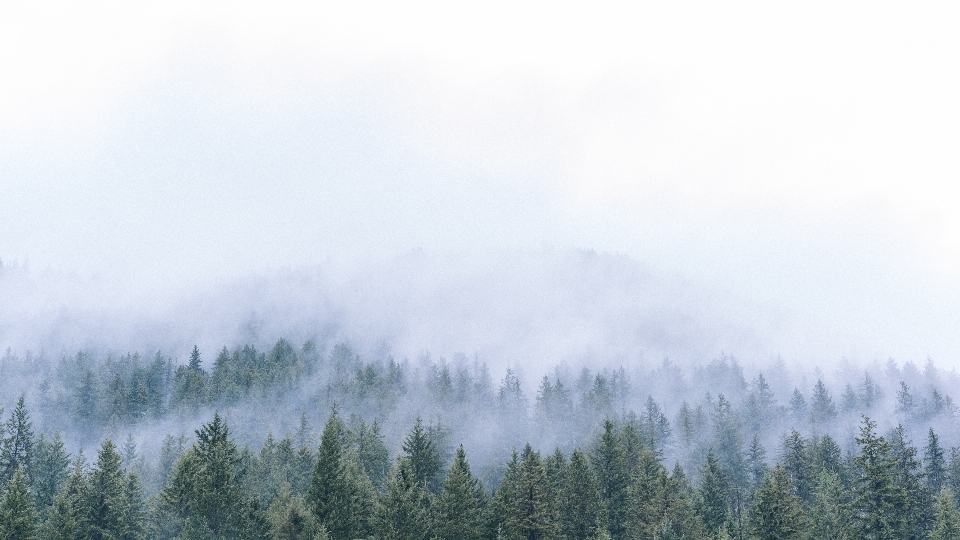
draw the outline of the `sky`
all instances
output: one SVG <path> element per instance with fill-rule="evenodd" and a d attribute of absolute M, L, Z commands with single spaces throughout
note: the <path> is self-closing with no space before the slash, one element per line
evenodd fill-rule
<path fill-rule="evenodd" d="M 415 252 L 464 254 L 475 263 L 504 250 L 589 249 L 620 255 L 764 310 L 790 313 L 812 341 L 830 335 L 826 356 L 933 358 L 950 365 L 960 362 L 960 187 L 960 101 L 960 9 L 950 2 L 581 2 L 310 2 L 173 2 L 25 2 L 5 4 L 0 22 L 0 258 L 6 264 L 99 278 L 130 292 L 169 295 L 187 287 L 220 284 L 252 274 L 316 266 L 350 268 Z"/>

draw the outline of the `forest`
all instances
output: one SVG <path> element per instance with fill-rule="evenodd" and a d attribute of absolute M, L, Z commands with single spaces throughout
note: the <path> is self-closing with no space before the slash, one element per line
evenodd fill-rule
<path fill-rule="evenodd" d="M 58 358 L 7 351 L 0 361 L 3 392 L 5 408 L 0 460 L 0 538 L 101 539 L 532 539 L 960 539 L 960 436 L 957 407 L 946 391 L 960 382 L 956 372 L 890 360 L 858 367 L 842 362 L 835 373 L 793 369 L 777 358 L 764 366 L 745 366 L 729 355 L 681 366 L 669 360 L 614 367 L 559 366 L 531 378 L 518 366 L 495 376 L 478 357 L 395 359 L 386 351 L 360 354 L 347 343 L 291 343 L 282 339 L 261 351 L 253 344 L 219 350 L 210 362 L 196 346 L 182 365 L 161 352 L 145 357 L 83 351 Z"/>

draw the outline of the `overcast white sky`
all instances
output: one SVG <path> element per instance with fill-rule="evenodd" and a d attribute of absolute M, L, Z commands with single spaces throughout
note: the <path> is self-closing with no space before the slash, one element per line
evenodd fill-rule
<path fill-rule="evenodd" d="M 484 253 L 507 248 L 582 247 L 614 252 L 758 302 L 790 309 L 850 337 L 849 349 L 923 359 L 928 353 L 947 363 L 960 362 L 960 151 L 960 12 L 953 2 L 499 2 L 263 2 L 20 2 L 4 5 L 0 23 L 0 259 L 117 278 L 136 288 L 168 290 L 179 282 L 221 280 L 267 269 L 381 259 L 412 251 Z"/>

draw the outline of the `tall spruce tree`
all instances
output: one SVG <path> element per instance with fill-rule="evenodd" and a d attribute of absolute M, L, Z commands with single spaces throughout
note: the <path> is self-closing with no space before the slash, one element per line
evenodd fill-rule
<path fill-rule="evenodd" d="M 103 442 L 98 453 L 98 459 L 90 476 L 90 539 L 95 540 L 104 540 L 116 538 L 122 530 L 123 520 L 123 512 L 125 504 L 124 490 L 125 486 L 124 475 L 121 465 L 121 458 L 113 442 L 109 438 Z"/>
<path fill-rule="evenodd" d="M 0 540 L 34 540 L 36 531 L 37 516 L 26 477 L 22 469 L 17 469 L 7 487 L 0 508 Z"/>
<path fill-rule="evenodd" d="M 332 540 L 351 540 L 368 535 L 372 506 L 372 486 L 363 474 L 358 470 L 358 465 L 344 446 L 345 438 L 345 426 L 335 409 L 327 421 L 322 433 L 317 462 L 314 468 L 306 499 L 308 506 L 320 523 L 324 526 Z"/>
<path fill-rule="evenodd" d="M 778 464 L 764 480 L 755 493 L 753 504 L 750 509 L 747 528 L 751 537 L 757 540 L 792 540 L 804 537 L 807 525 L 806 517 L 803 512 L 800 499 L 793 494 L 789 476 L 785 468 Z"/>
<path fill-rule="evenodd" d="M 579 450 L 574 450 L 571 455 L 560 497 L 561 532 L 564 537 L 570 540 L 585 540 L 596 536 L 601 527 L 603 507 L 595 476 L 590 469 L 586 456 Z"/>
<path fill-rule="evenodd" d="M 34 495 L 38 509 L 44 516 L 46 511 L 53 503 L 56 494 L 66 482 L 69 475 L 70 460 L 60 433 L 56 431 L 52 440 L 41 434 L 34 447 L 33 474 Z"/>
<path fill-rule="evenodd" d="M 629 488 L 630 480 L 623 448 L 612 421 L 608 419 L 604 421 L 603 431 L 591 457 L 591 461 L 593 466 L 605 511 L 605 522 L 610 535 L 613 540 L 621 540 L 625 536 L 627 507 L 629 503 Z"/>
<path fill-rule="evenodd" d="M 435 506 L 435 535 L 440 540 L 481 540 L 485 534 L 485 509 L 486 497 L 480 482 L 472 476 L 462 445 L 457 449 L 453 463 L 448 472 L 440 495 Z"/>
<path fill-rule="evenodd" d="M 864 416 L 859 436 L 854 439 L 860 447 L 860 454 L 854 458 L 854 464 L 858 472 L 852 504 L 859 538 L 866 540 L 890 540 L 903 538 L 905 526 L 901 510 L 906 503 L 904 490 L 897 484 L 897 463 L 890 444 L 885 438 L 876 434 L 876 423 Z"/>
<path fill-rule="evenodd" d="M 846 495 L 838 474 L 832 473 L 825 469 L 821 469 L 818 475 L 811 510 L 811 517 L 810 540 L 852 540 L 854 536 L 851 526 L 853 519 L 846 501 Z"/>
<path fill-rule="evenodd" d="M 524 540 L 552 540 L 558 537 L 559 532 L 555 517 L 556 496 L 548 479 L 539 454 L 531 449 L 529 444 L 524 449 L 515 490 L 516 494 L 512 511 L 512 518 L 509 522 L 514 528 L 509 535 Z"/>
<path fill-rule="evenodd" d="M 726 522 L 728 517 L 728 483 L 725 476 L 711 450 L 707 456 L 701 474 L 698 497 L 696 503 L 696 509 L 709 533 L 716 534 Z"/>
<path fill-rule="evenodd" d="M 957 507 L 957 502 L 950 488 L 944 487 L 935 500 L 934 510 L 935 520 L 934 527 L 930 535 L 931 540 L 960 540 L 960 511 Z"/>
<path fill-rule="evenodd" d="M 197 442 L 177 462 L 169 482 L 160 494 L 160 513 L 164 518 L 166 533 L 184 537 L 239 538 L 259 539 L 267 536 L 267 525 L 262 513 L 242 489 L 242 483 L 245 472 L 236 446 L 230 437 L 227 423 L 216 413 L 213 420 L 196 431 Z"/>
<path fill-rule="evenodd" d="M 414 426 L 402 445 L 402 449 L 410 463 L 413 475 L 413 481 L 435 492 L 440 485 L 437 481 L 439 473 L 443 466 L 443 460 L 430 437 L 425 430 L 420 417 L 418 415 Z"/>
<path fill-rule="evenodd" d="M 928 432 L 928 443 L 925 448 L 924 455 L 924 474 L 927 485 L 932 493 L 939 494 L 946 480 L 947 474 L 947 470 L 944 455 L 944 451 L 939 442 L 939 438 L 931 427 Z"/>
<path fill-rule="evenodd" d="M 399 457 L 391 472 L 383 495 L 374 515 L 373 529 L 376 537 L 382 540 L 426 540 L 431 537 L 430 496 L 424 485 L 417 482 L 410 461 L 404 457 Z"/>
<path fill-rule="evenodd" d="M 29 482 L 32 475 L 30 468 L 34 439 L 34 435 L 28 413 L 25 406 L 25 399 L 22 393 L 5 427 L 0 448 L 0 485 L 5 485 L 11 480 L 18 469 L 22 469 Z"/>
<path fill-rule="evenodd" d="M 43 525 L 41 533 L 43 538 L 53 540 L 87 540 L 90 536 L 90 524 L 91 512 L 89 487 L 82 453 L 75 460 L 71 473 L 62 489 L 57 492 L 53 504 Z"/>
<path fill-rule="evenodd" d="M 924 480 L 920 462 L 917 458 L 917 450 L 906 438 L 904 427 L 900 425 L 890 433 L 891 453 L 895 463 L 895 482 L 904 495 L 902 504 L 896 508 L 904 525 L 904 538 L 912 539 L 925 538 L 933 522 L 932 508 L 933 496 Z"/>

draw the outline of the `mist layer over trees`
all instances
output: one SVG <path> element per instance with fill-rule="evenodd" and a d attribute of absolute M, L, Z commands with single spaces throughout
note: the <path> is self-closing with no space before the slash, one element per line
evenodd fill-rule
<path fill-rule="evenodd" d="M 960 521 L 954 493 L 960 486 L 957 409 L 946 390 L 958 384 L 956 373 L 939 371 L 931 360 L 922 367 L 894 362 L 838 375 L 827 382 L 794 376 L 782 361 L 748 373 L 735 358 L 723 355 L 687 371 L 666 359 L 656 365 L 599 369 L 559 366 L 540 376 L 533 392 L 513 369 L 494 374 L 483 362 L 460 355 L 449 360 L 424 354 L 414 360 L 360 356 L 344 342 L 328 347 L 311 341 L 295 346 L 282 338 L 264 352 L 251 345 L 221 349 L 210 363 L 197 347 L 181 366 L 161 353 L 98 357 L 82 352 L 56 360 L 6 353 L 0 366 L 4 378 L 25 382 L 7 414 L 0 467 L 6 487 L 2 528 L 14 537 L 231 538 L 838 538 L 950 538 Z"/>
<path fill-rule="evenodd" d="M 556 283 L 592 282 L 585 290 L 564 296 L 536 295 L 536 304 L 513 319 L 519 326 L 492 337 L 483 353 L 431 354 L 426 331 L 400 333 L 374 324 L 326 296 L 327 318 L 316 318 L 312 334 L 302 325 L 291 328 L 291 336 L 268 340 L 282 311 L 260 311 L 239 342 L 235 332 L 212 348 L 206 342 L 184 349 L 182 328 L 172 328 L 170 347 L 123 349 L 109 343 L 108 325 L 92 346 L 66 351 L 67 340 L 40 340 L 34 351 L 10 348 L 0 358 L 3 442 L 0 444 L 0 532 L 5 538 L 955 538 L 960 530 L 960 433 L 952 391 L 960 382 L 956 372 L 941 369 L 932 361 L 835 362 L 829 371 L 789 364 L 781 359 L 745 362 L 720 350 L 709 356 L 649 359 L 649 343 L 673 341 L 683 328 L 696 326 L 676 307 L 666 318 L 677 335 L 651 323 L 658 308 L 623 302 L 610 313 L 570 300 L 599 290 L 628 291 L 638 267 L 609 257 L 588 254 Z M 575 339 L 546 347 L 528 363 L 496 355 L 534 349 L 531 340 L 517 348 L 495 342 L 529 332 L 540 340 L 580 317 L 594 326 Z M 542 351 L 598 340 L 611 331 L 606 323 L 623 314 L 646 314 L 632 323 L 617 321 L 613 328 L 655 329 L 641 348 L 634 338 L 613 338 L 614 347 L 579 348 L 549 364 Z M 441 313 L 446 300 L 414 302 L 404 313 L 426 309 Z M 421 352 L 407 356 L 394 338 L 423 340 Z M 649 293 L 660 278 L 650 278 L 639 290 L 648 298 L 682 297 L 672 292 Z M 537 326 L 533 312 L 554 312 L 565 322 Z M 97 326 L 55 322 L 40 334 L 66 328 L 75 332 Z M 722 326 L 691 332 L 690 341 L 722 335 Z M 521 295 L 523 280 L 491 288 Z M 161 336 L 162 323 L 145 324 L 146 334 Z M 450 320 L 478 321 L 482 318 L 454 312 Z M 472 289 L 448 283 L 445 295 Z M 324 324 L 342 315 L 351 325 Z M 465 327 L 479 337 L 489 326 Z M 615 288 L 600 286 L 620 272 Z M 478 295 L 465 304 L 485 305 Z M 544 267 L 555 274 L 564 266 Z"/>

